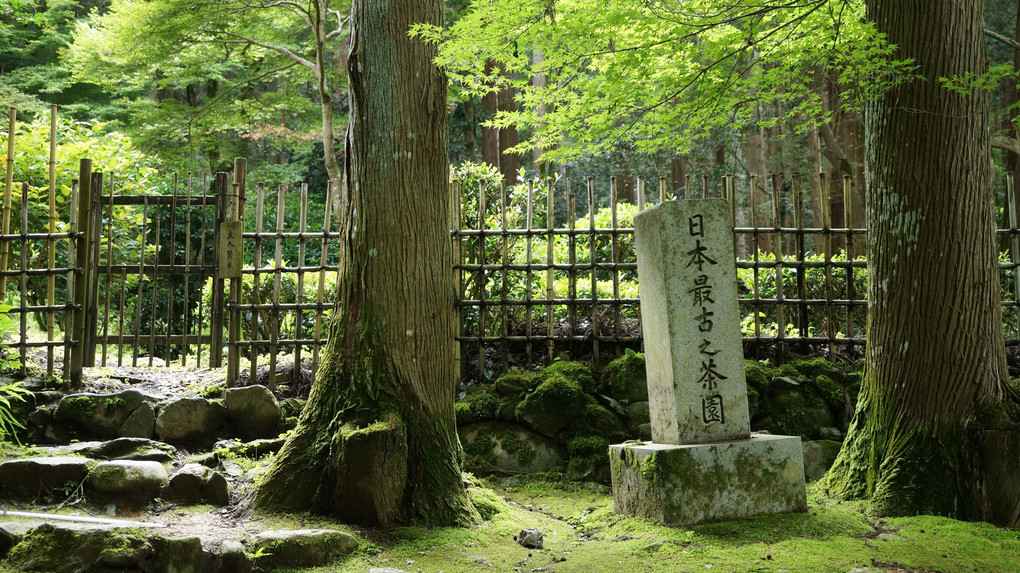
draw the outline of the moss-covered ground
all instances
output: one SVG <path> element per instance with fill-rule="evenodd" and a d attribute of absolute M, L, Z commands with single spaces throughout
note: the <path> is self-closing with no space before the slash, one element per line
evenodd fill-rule
<path fill-rule="evenodd" d="M 355 555 L 333 566 L 306 571 L 345 573 L 361 573 L 373 567 L 389 567 L 412 573 L 504 571 L 590 572 L 607 571 L 636 572 L 640 571 L 689 572 L 699 571 L 845 572 L 870 566 L 871 571 L 1020 572 L 1020 532 L 929 516 L 881 520 L 869 517 L 861 504 L 832 501 L 817 485 L 808 486 L 809 510 L 806 514 L 772 516 L 685 528 L 670 528 L 613 514 L 611 493 L 604 487 L 526 480 L 489 480 L 473 494 L 490 507 L 487 521 L 473 528 L 410 528 L 359 531 L 367 540 Z M 527 549 L 514 542 L 514 535 L 524 528 L 537 528 L 544 533 L 544 549 Z"/>

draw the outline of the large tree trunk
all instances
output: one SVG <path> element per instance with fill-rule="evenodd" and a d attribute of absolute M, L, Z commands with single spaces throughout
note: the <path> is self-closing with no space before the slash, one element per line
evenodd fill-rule
<path fill-rule="evenodd" d="M 967 95 L 942 88 L 936 78 L 985 73 L 982 2 L 971 0 L 867 0 L 867 15 L 899 50 L 897 57 L 914 59 L 921 77 L 894 87 L 865 107 L 869 288 L 869 316 L 865 374 L 857 411 L 847 438 L 827 481 L 833 492 L 844 497 L 869 498 L 880 515 L 931 513 L 969 519 L 994 519 L 991 507 L 1017 507 L 1017 497 L 984 477 L 1002 470 L 988 453 L 1013 448 L 1011 464 L 1016 464 L 1016 440 L 995 439 L 989 448 L 989 429 L 1006 425 L 1002 415 L 1013 399 L 1003 403 L 1007 380 L 990 183 L 987 94 L 980 88 Z"/>
<path fill-rule="evenodd" d="M 432 524 L 464 523 L 478 517 L 465 493 L 461 475 L 461 454 L 453 411 L 456 377 L 451 246 L 448 234 L 449 205 L 445 76 L 432 64 L 435 48 L 407 36 L 412 22 L 442 23 L 442 0 L 355 0 L 352 9 L 353 36 L 348 63 L 351 108 L 347 149 L 346 196 L 337 299 L 324 359 L 299 423 L 258 489 L 257 504 L 263 508 L 321 512 L 352 522 L 386 524 L 411 521 Z"/>

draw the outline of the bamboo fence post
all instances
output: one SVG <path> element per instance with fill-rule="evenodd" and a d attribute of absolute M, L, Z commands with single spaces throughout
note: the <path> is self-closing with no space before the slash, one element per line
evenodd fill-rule
<path fill-rule="evenodd" d="M 751 237 L 752 261 L 752 294 L 754 302 L 752 306 L 755 346 L 760 345 L 761 340 L 760 307 L 761 309 L 759 265 L 760 260 L 759 246 L 757 204 L 755 191 L 757 184 L 757 175 L 752 174 L 749 179 L 749 208 L 750 216 L 749 220 L 752 231 Z"/>
<path fill-rule="evenodd" d="M 555 262 L 555 240 L 554 227 L 555 223 L 554 186 L 551 178 L 547 178 L 546 183 L 547 204 L 546 223 L 547 248 L 546 257 L 546 297 L 548 302 L 547 313 L 546 338 L 546 356 L 547 364 L 551 364 L 554 359 L 555 344 L 554 339 L 554 310 L 555 288 L 555 275 L 553 266 Z"/>
<path fill-rule="evenodd" d="M 252 343 L 249 354 L 250 366 L 249 380 L 250 384 L 256 384 L 258 379 L 258 347 L 257 342 L 262 338 L 259 329 L 260 316 L 262 312 L 261 282 L 262 252 L 262 237 L 264 222 L 263 216 L 265 193 L 265 185 L 260 182 L 257 186 L 255 221 L 254 266 L 252 293 L 252 301 L 255 307 L 251 314 L 251 331 Z"/>
<path fill-rule="evenodd" d="M 226 220 L 227 173 L 221 172 L 215 174 L 214 195 L 215 213 L 213 235 L 213 260 L 212 271 L 213 289 L 209 311 L 211 330 L 211 336 L 209 362 L 210 368 L 218 368 L 222 366 L 224 314 L 225 279 L 219 277 L 219 268 L 221 264 L 218 247 L 221 224 Z"/>
<path fill-rule="evenodd" d="M 667 199 L 667 178 L 663 176 L 659 178 L 659 191 L 658 195 L 659 203 L 664 203 Z"/>
<path fill-rule="evenodd" d="M 332 187 L 327 183 L 327 193 L 325 205 L 323 224 L 323 233 L 320 257 L 320 268 L 318 277 L 317 304 L 315 323 L 315 338 L 316 342 L 313 349 L 312 379 L 316 378 L 319 362 L 319 354 L 322 343 L 321 329 L 322 325 L 323 304 L 325 289 L 325 276 L 328 263 L 328 257 L 329 235 L 331 219 Z"/>
<path fill-rule="evenodd" d="M 486 185 L 482 181 L 479 186 L 478 215 L 478 253 L 479 271 L 477 275 L 479 296 L 478 325 L 479 332 L 478 355 L 479 381 L 484 381 L 486 377 L 486 356 L 484 339 L 486 330 L 486 293 L 488 280 L 485 268 L 486 238 L 485 234 L 486 222 Z"/>
<path fill-rule="evenodd" d="M 103 172 L 93 172 L 92 177 L 90 204 L 89 210 L 90 220 L 87 239 L 89 256 L 86 266 L 86 275 L 88 279 L 87 293 L 86 336 L 86 344 L 84 356 L 84 365 L 91 367 L 96 365 L 96 348 L 98 339 L 99 287 L 99 264 L 101 252 L 102 219 L 101 198 L 103 187 Z"/>
<path fill-rule="evenodd" d="M 120 294 L 119 298 L 118 335 L 117 341 L 118 347 L 118 352 L 117 363 L 118 367 L 123 366 L 124 337 L 125 335 L 124 328 L 126 300 L 126 284 L 127 270 L 126 266 L 121 268 L 120 277 Z"/>
<path fill-rule="evenodd" d="M 772 243 L 775 257 L 776 321 L 777 328 L 776 343 L 776 362 L 780 364 L 784 361 L 785 355 L 786 321 L 784 284 L 783 280 L 785 270 L 783 233 L 781 230 L 783 222 L 783 209 L 781 191 L 781 185 L 778 174 L 773 174 L 770 178 L 772 187 L 773 221 L 775 239 Z"/>
<path fill-rule="evenodd" d="M 567 183 L 568 209 L 568 296 L 569 301 L 568 312 L 568 322 L 570 335 L 574 337 L 577 333 L 577 300 L 576 279 L 577 273 L 576 266 L 577 262 L 576 253 L 577 242 L 576 237 L 576 198 L 571 189 L 571 182 L 568 178 Z M 572 343 L 568 348 L 572 348 Z"/>
<path fill-rule="evenodd" d="M 1020 340 L 1020 236 L 1018 232 L 1018 204 L 1016 193 L 1016 186 L 1012 174 L 1008 174 L 1006 179 L 1007 185 L 1007 199 L 1009 207 L 1009 218 L 1011 246 L 1010 253 L 1010 259 L 1012 264 L 1013 290 L 1015 305 L 1013 309 L 1017 327 L 1017 336 Z"/>
<path fill-rule="evenodd" d="M 110 306 L 111 302 L 112 260 L 113 252 L 114 222 L 114 216 L 115 174 L 111 172 L 109 186 L 109 195 L 107 231 L 106 270 L 104 296 L 103 338 L 103 346 L 101 358 L 101 365 L 105 367 L 107 363 L 109 339 Z"/>
<path fill-rule="evenodd" d="M 192 172 L 188 171 L 187 176 L 187 183 L 185 195 L 185 231 L 184 264 L 185 269 L 183 286 L 185 303 L 183 311 L 183 322 L 181 344 L 181 362 L 182 368 L 187 366 L 187 357 L 189 350 L 189 343 L 191 307 L 188 303 L 190 299 L 190 277 L 192 273 L 191 228 L 191 223 L 193 191 L 193 181 Z"/>
<path fill-rule="evenodd" d="M 684 198 L 688 200 L 692 199 L 692 182 L 693 176 L 687 173 L 684 178 L 685 179 Z"/>
<path fill-rule="evenodd" d="M 74 276 L 74 299 L 75 309 L 71 334 L 74 341 L 70 355 L 69 379 L 73 388 L 80 388 L 85 348 L 86 303 L 88 243 L 90 216 L 88 209 L 91 203 L 92 163 L 91 159 L 81 159 L 79 165 L 79 179 L 77 199 L 77 205 L 72 205 L 72 209 L 77 208 L 77 216 L 75 220 L 82 229 L 77 229 L 73 239 L 75 255 L 74 266 L 82 269 Z"/>
<path fill-rule="evenodd" d="M 830 357 L 834 356 L 835 350 L 834 340 L 835 336 L 835 319 L 833 309 L 832 271 L 832 245 L 831 222 L 831 210 L 829 182 L 824 172 L 818 173 L 819 181 L 819 187 L 821 196 L 823 236 L 825 288 L 826 304 L 826 335 L 828 339 L 828 351 Z"/>
<path fill-rule="evenodd" d="M 534 180 L 527 182 L 526 228 L 527 233 L 526 238 L 526 258 L 527 266 L 525 284 L 525 315 L 526 355 L 528 364 L 532 364 L 532 323 L 531 325 L 532 309 L 532 252 L 533 242 L 532 238 L 533 220 Z"/>
<path fill-rule="evenodd" d="M 588 176 L 587 181 L 587 193 L 589 226 L 590 286 L 591 306 L 590 313 L 593 365 L 599 365 L 599 337 L 600 333 L 598 312 L 597 251 L 597 236 L 595 230 L 595 206 L 593 177 Z"/>
<path fill-rule="evenodd" d="M 239 307 L 242 287 L 241 274 L 229 278 L 228 350 L 227 387 L 235 385 L 239 379 L 240 361 L 240 349 L 239 344 L 241 315 Z M 240 264 L 243 265 L 243 239 L 246 192 L 246 174 L 247 162 L 245 158 L 235 158 L 234 163 L 231 203 L 228 215 L 231 221 L 238 224 L 238 245 L 239 251 L 234 255 L 240 258 Z"/>
<path fill-rule="evenodd" d="M 274 264 L 273 300 L 273 311 L 271 319 L 271 327 L 269 376 L 267 386 L 270 390 L 275 389 L 278 346 L 280 327 L 280 312 L 279 308 L 282 273 L 282 251 L 283 247 L 282 238 L 285 221 L 285 204 L 287 189 L 285 185 L 278 186 L 276 218 L 276 230 Z"/>
<path fill-rule="evenodd" d="M 202 180 L 200 210 L 201 215 L 198 257 L 200 261 L 200 277 L 205 277 L 210 274 L 207 267 L 206 236 L 208 232 L 208 174 L 203 173 Z M 202 347 L 202 335 L 205 322 L 204 296 L 199 298 L 197 319 L 199 340 L 196 350 L 196 365 L 201 368 Z M 212 332 L 210 319 L 210 358 L 212 353 Z M 215 277 L 211 277 L 212 286 L 211 290 L 215 291 Z"/>
<path fill-rule="evenodd" d="M 7 271 L 8 265 L 10 242 L 7 237 L 10 231 L 10 220 L 12 201 L 16 132 L 16 109 L 11 107 L 9 111 L 9 122 L 8 126 L 6 172 L 2 221 L 2 234 L 4 238 L 0 247 L 0 272 Z M 0 304 L 5 300 L 7 276 L 0 274 Z"/>
<path fill-rule="evenodd" d="M 507 303 L 509 289 L 508 274 L 509 261 L 508 256 L 508 243 L 506 211 L 508 207 L 507 202 L 507 192 L 505 183 L 499 186 L 500 229 L 501 298 L 500 302 L 502 340 L 501 347 L 501 363 L 503 372 L 508 369 L 509 361 L 509 343 L 507 339 L 509 332 L 509 309 Z"/>
<path fill-rule="evenodd" d="M 143 199 L 142 220 L 139 262 L 134 310 L 135 320 L 132 356 L 132 367 L 137 367 L 138 357 L 138 352 L 140 344 L 142 303 L 143 286 L 145 275 L 145 239 L 147 234 L 148 214 L 149 200 L 147 196 Z"/>
<path fill-rule="evenodd" d="M 20 302 L 20 360 L 21 364 L 19 370 L 22 377 L 27 376 L 27 350 L 27 328 L 28 305 L 27 291 L 28 249 L 29 245 L 27 237 L 28 231 L 28 183 L 24 182 L 21 186 L 21 232 L 20 267 L 21 271 L 19 284 Z"/>
<path fill-rule="evenodd" d="M 636 180 L 636 203 L 638 212 L 645 210 L 646 198 L 645 181 L 643 176 L 638 176 Z"/>
<path fill-rule="evenodd" d="M 48 169 L 48 205 L 49 209 L 48 232 L 52 234 L 57 232 L 56 219 L 56 173 L 55 168 L 57 117 L 57 105 L 52 105 L 50 109 L 50 123 Z M 55 306 L 55 275 L 49 274 L 47 278 L 47 305 L 51 307 Z M 56 239 L 51 237 L 48 241 L 47 257 L 48 268 L 53 269 L 56 263 Z M 47 312 L 47 341 L 53 343 L 55 335 L 55 323 L 54 310 Z M 47 349 L 47 376 L 53 376 L 54 370 L 54 349 L 51 344 Z"/>
<path fill-rule="evenodd" d="M 154 363 L 156 328 L 158 288 L 159 278 L 158 271 L 160 256 L 160 243 L 162 220 L 162 206 L 157 203 L 154 217 L 155 221 L 155 239 L 153 263 L 151 266 L 152 280 L 152 301 L 149 325 L 148 366 L 153 367 Z"/>
<path fill-rule="evenodd" d="M 808 296 L 805 263 L 806 254 L 804 233 L 803 200 L 803 193 L 800 178 L 794 174 L 792 178 L 792 190 L 794 201 L 794 225 L 796 229 L 795 239 L 797 268 L 796 275 L 799 302 L 798 303 L 798 323 L 799 335 L 803 339 L 800 345 L 801 351 L 807 352 L 809 348 L 806 340 L 809 335 L 809 311 L 807 301 Z"/>
<path fill-rule="evenodd" d="M 455 311 L 457 323 L 456 330 L 456 341 L 454 345 L 454 361 L 459 377 L 463 378 L 466 373 L 464 354 L 462 353 L 464 316 L 462 301 L 464 297 L 463 282 L 463 276 L 461 267 L 463 263 L 461 233 L 460 180 L 450 180 L 450 222 L 452 254 L 454 263 L 453 272 L 453 280 L 456 305 Z M 316 329 L 316 339 L 319 333 Z"/>
<path fill-rule="evenodd" d="M 308 197 L 308 184 L 302 183 L 301 187 L 299 225 L 298 273 L 296 279 L 297 284 L 296 291 L 295 332 L 296 341 L 294 352 L 294 365 L 291 379 L 295 382 L 299 380 L 302 367 L 301 351 L 302 347 L 304 308 L 304 270 L 306 255 L 306 244 Z"/>
<path fill-rule="evenodd" d="M 855 250 L 852 219 L 852 181 L 849 175 L 843 175 L 844 225 L 846 229 L 846 257 L 847 261 L 846 272 L 846 297 L 848 301 L 846 309 L 847 339 L 854 339 L 854 312 L 853 303 L 856 299 L 854 260 Z M 848 341 L 848 350 L 852 347 L 852 343 Z"/>
<path fill-rule="evenodd" d="M 614 345 L 618 345 L 621 323 L 620 323 L 619 284 L 619 272 L 617 266 L 619 262 L 618 233 L 619 233 L 618 216 L 618 204 L 619 196 L 618 179 L 614 176 L 610 178 L 611 195 L 610 199 L 611 205 L 611 224 L 612 229 L 610 238 L 611 244 L 612 288 L 612 295 L 614 300 L 613 309 L 613 327 Z"/>
<path fill-rule="evenodd" d="M 77 317 L 75 306 L 78 297 L 75 289 L 77 281 L 75 270 L 78 264 L 76 257 L 78 225 L 78 208 L 77 210 L 79 181 L 74 179 L 71 184 L 71 189 L 68 206 L 69 211 L 68 216 L 69 221 L 68 246 L 67 250 L 68 268 L 66 283 L 64 322 L 64 335 L 63 362 L 62 374 L 64 379 L 69 381 L 71 387 L 80 387 L 81 373 L 80 362 L 78 362 L 77 374 L 73 366 L 73 358 L 76 352 L 74 336 Z"/>
<path fill-rule="evenodd" d="M 169 365 L 172 359 L 172 337 L 174 317 L 174 298 L 177 237 L 177 217 L 179 182 L 178 174 L 174 172 L 172 182 L 172 195 L 170 211 L 170 250 L 168 260 L 169 264 L 168 273 L 168 301 L 166 327 L 165 360 L 165 365 Z"/>

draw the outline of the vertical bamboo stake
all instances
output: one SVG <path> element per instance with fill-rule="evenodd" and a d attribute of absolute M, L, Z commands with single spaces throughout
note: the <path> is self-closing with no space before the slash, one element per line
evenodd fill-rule
<path fill-rule="evenodd" d="M 803 207 L 803 193 L 800 178 L 794 174 L 792 181 L 792 190 L 794 201 L 794 225 L 796 229 L 795 240 L 797 268 L 796 274 L 799 303 L 798 325 L 800 337 L 805 339 L 800 346 L 801 350 L 806 351 L 808 347 L 806 339 L 809 335 L 809 309 L 806 301 L 808 297 L 806 276 L 805 261 L 806 256 L 805 247 Z"/>
<path fill-rule="evenodd" d="M 282 274 L 282 236 L 285 220 L 285 204 L 287 189 L 286 185 L 280 185 L 278 189 L 276 219 L 276 229 L 274 267 L 273 300 L 274 310 L 271 320 L 271 329 L 269 378 L 266 386 L 271 390 L 275 390 L 278 346 L 280 327 L 279 309 Z"/>
<path fill-rule="evenodd" d="M 856 291 L 854 282 L 855 276 L 855 271 L 853 266 L 855 251 L 852 217 L 853 208 L 852 199 L 852 181 L 849 175 L 843 175 L 844 225 L 846 229 L 846 297 L 848 301 L 846 309 L 847 338 L 854 339 L 854 311 L 853 302 L 856 298 Z M 852 343 L 848 343 L 848 349 L 852 348 Z"/>
<path fill-rule="evenodd" d="M 49 233 L 56 233 L 56 203 L 55 196 L 56 183 L 55 166 L 57 118 L 57 105 L 52 105 L 50 111 L 50 124 L 48 170 L 48 195 L 49 217 L 47 229 Z M 49 274 L 47 278 L 47 305 L 53 307 L 55 303 L 55 275 Z M 51 237 L 48 241 L 47 259 L 48 267 L 52 270 L 55 266 L 56 246 L 56 239 Z M 54 339 L 55 325 L 55 314 L 52 310 L 47 313 L 47 341 L 51 343 Z M 51 344 L 47 349 L 47 376 L 53 376 L 54 370 L 54 349 Z"/>
<path fill-rule="evenodd" d="M 784 359 L 785 353 L 786 323 L 785 302 L 785 295 L 783 286 L 784 264 L 783 234 L 781 229 L 783 222 L 783 210 L 781 192 L 781 185 L 778 174 L 772 174 L 771 179 L 773 210 L 773 221 L 775 232 L 775 239 L 772 243 L 775 259 L 776 316 L 777 328 L 777 363 L 781 363 Z"/>
<path fill-rule="evenodd" d="M 479 297 L 478 318 L 479 343 L 478 348 L 479 381 L 484 381 L 486 377 L 486 357 L 484 339 L 486 332 L 486 295 L 488 280 L 485 268 L 486 254 L 486 238 L 485 234 L 486 222 L 486 186 L 482 181 L 479 186 L 478 215 L 478 253 L 479 271 L 477 275 Z"/>
<path fill-rule="evenodd" d="M 79 388 L 81 384 L 82 369 L 84 362 L 86 341 L 85 332 L 87 306 L 86 302 L 88 267 L 87 269 L 89 228 L 92 185 L 92 161 L 88 159 L 81 159 L 79 165 L 79 180 L 76 204 L 72 204 L 71 209 L 77 211 L 75 234 L 73 240 L 75 256 L 74 255 L 75 266 L 80 266 L 82 272 L 74 275 L 74 299 L 75 309 L 71 334 L 75 342 L 70 354 L 69 380 L 74 388 Z"/>
<path fill-rule="evenodd" d="M 684 198 L 688 200 L 692 199 L 692 181 L 693 177 L 689 174 L 685 174 L 685 181 Z"/>
<path fill-rule="evenodd" d="M 1009 208 L 1010 233 L 1011 241 L 1010 257 L 1013 268 L 1013 287 L 1014 301 L 1016 305 L 1013 310 L 1017 326 L 1017 335 L 1020 339 L 1020 236 L 1018 236 L 1018 206 L 1015 182 L 1011 173 L 1006 178 L 1007 184 L 1007 197 Z"/>
<path fill-rule="evenodd" d="M 568 311 L 568 323 L 571 336 L 577 335 L 577 315 L 576 262 L 576 249 L 577 245 L 576 234 L 576 198 L 571 189 L 571 181 L 567 179 L 568 207 L 568 295 L 569 304 Z M 567 348 L 573 348 L 571 343 Z"/>
<path fill-rule="evenodd" d="M 823 234 L 825 287 L 826 305 L 826 335 L 828 339 L 828 347 L 829 357 L 834 356 L 835 350 L 834 340 L 835 336 L 835 320 L 833 310 L 832 267 L 831 209 L 829 183 L 824 172 L 818 173 L 819 181 L 819 186 L 821 197 Z"/>
<path fill-rule="evenodd" d="M 174 172 L 172 182 L 172 195 L 170 213 L 170 247 L 168 260 L 169 266 L 168 281 L 168 301 L 166 325 L 165 365 L 169 366 L 172 359 L 172 337 L 174 314 L 175 265 L 176 257 L 177 236 L 176 232 L 179 184 L 178 174 Z"/>
<path fill-rule="evenodd" d="M 532 240 L 533 218 L 534 186 L 534 181 L 529 181 L 527 185 L 526 226 L 527 233 L 526 238 L 526 257 L 527 265 L 525 285 L 525 310 L 526 348 L 527 364 L 533 363 L 532 356 L 532 344 L 531 340 L 532 332 L 532 271 L 531 266 L 533 262 L 532 257 L 533 238 Z"/>
<path fill-rule="evenodd" d="M 27 294 L 28 246 L 27 236 L 28 230 L 28 182 L 21 184 L 21 233 L 22 237 L 20 255 L 20 313 L 20 376 L 27 376 L 27 330 L 28 302 Z"/>
<path fill-rule="evenodd" d="M 706 174 L 702 176 L 702 194 L 701 199 L 709 199 L 709 176 Z"/>
<path fill-rule="evenodd" d="M 614 344 L 618 344 L 620 332 L 619 272 L 617 266 L 619 262 L 618 241 L 619 226 L 618 223 L 618 209 L 619 191 L 617 183 L 617 178 L 614 176 L 610 178 L 611 192 L 611 235 L 611 253 L 613 300 L 613 308 L 614 324 L 613 328 Z"/>
<path fill-rule="evenodd" d="M 332 189 L 328 184 L 323 225 L 323 234 L 320 257 L 320 268 L 318 277 L 317 304 L 315 323 L 315 335 L 316 343 L 313 347 L 313 354 L 312 377 L 314 381 L 317 373 L 322 336 L 321 330 L 322 326 L 322 308 L 325 290 L 325 275 L 328 262 L 328 253 L 331 212 Z"/>
<path fill-rule="evenodd" d="M 200 227 L 201 227 L 199 243 L 198 257 L 200 262 L 200 277 L 206 277 L 210 276 L 207 267 L 206 236 L 208 229 L 208 196 L 207 192 L 208 186 L 208 181 L 207 174 L 203 174 L 202 181 L 202 189 L 200 206 L 201 220 Z M 196 366 L 201 367 L 201 362 L 203 342 L 202 337 L 205 317 L 204 314 L 204 297 L 199 297 L 197 318 L 198 332 L 198 344 L 196 350 Z M 215 286 L 215 280 L 213 277 L 213 289 Z M 202 283 L 209 279 L 204 278 Z M 210 329 L 210 340 L 212 339 Z"/>
<path fill-rule="evenodd" d="M 16 130 L 16 109 L 12 107 L 9 111 L 9 121 L 7 143 L 7 153 L 5 187 L 2 226 L 3 241 L 0 247 L 0 272 L 7 271 L 8 265 L 10 242 L 7 237 L 10 231 L 10 220 L 12 200 Z M 0 304 L 5 300 L 7 276 L 0 274 Z"/>
<path fill-rule="evenodd" d="M 306 252 L 306 241 L 305 234 L 307 230 L 308 184 L 302 183 L 301 187 L 299 229 L 299 241 L 298 264 L 299 270 L 297 276 L 296 299 L 297 305 L 295 313 L 295 338 L 299 341 L 295 343 L 294 356 L 294 366 L 292 370 L 292 380 L 296 382 L 300 379 L 301 367 L 301 341 L 303 337 L 303 323 L 304 311 L 302 307 L 304 303 L 304 271 Z"/>
<path fill-rule="evenodd" d="M 142 303 L 145 263 L 145 240 L 147 231 L 148 213 L 149 202 L 147 197 L 143 197 L 143 204 L 141 234 L 141 245 L 139 257 L 139 266 L 137 276 L 137 286 L 134 309 L 135 319 L 132 356 L 132 367 L 137 367 L 139 346 L 140 346 Z"/>
<path fill-rule="evenodd" d="M 183 287 L 185 304 L 183 311 L 183 323 L 181 345 L 181 362 L 182 368 L 187 366 L 187 357 L 189 350 L 189 341 L 191 308 L 188 303 L 190 299 L 190 277 L 192 273 L 191 228 L 191 223 L 193 191 L 193 181 L 192 174 L 189 170 L 187 177 L 187 186 L 185 196 L 185 236 L 184 263 L 185 270 Z"/>
<path fill-rule="evenodd" d="M 262 236 L 264 224 L 263 212 L 264 206 L 265 186 L 260 181 L 257 185 L 255 220 L 254 269 L 252 291 L 252 300 L 254 308 L 251 314 L 251 331 L 252 343 L 250 347 L 249 358 L 250 363 L 249 384 L 256 384 L 258 377 L 258 342 L 261 338 L 259 327 L 260 314 L 264 311 L 261 307 L 262 303 L 261 292 L 260 270 L 262 266 Z"/>
<path fill-rule="evenodd" d="M 756 340 L 756 345 L 760 343 L 761 330 L 760 319 L 760 295 L 759 266 L 760 260 L 758 242 L 758 227 L 757 206 L 755 190 L 757 183 L 757 176 L 752 174 L 749 179 L 749 219 L 752 230 L 751 238 L 752 260 L 752 292 L 754 303 L 752 307 L 754 331 L 754 336 Z"/>
<path fill-rule="evenodd" d="M 501 322 L 502 371 L 508 370 L 509 343 L 507 339 L 508 335 L 509 309 L 507 303 L 509 286 L 508 281 L 508 268 L 509 264 L 508 257 L 507 218 L 506 216 L 507 204 L 507 197 L 506 186 L 501 183 L 499 201 L 500 211 L 501 287 L 501 298 L 500 302 Z"/>
<path fill-rule="evenodd" d="M 546 224 L 547 247 L 546 258 L 546 297 L 548 302 L 546 332 L 547 337 L 546 350 L 546 358 L 547 364 L 551 364 L 554 359 L 555 346 L 554 341 L 554 321 L 555 277 L 553 266 L 555 262 L 555 241 L 554 228 L 555 220 L 554 197 L 554 187 L 552 179 L 548 178 L 546 182 L 547 207 Z"/>
<path fill-rule="evenodd" d="M 466 367 L 462 350 L 464 330 L 464 309 L 463 305 L 464 293 L 463 271 L 460 267 L 463 263 L 463 255 L 461 233 L 462 218 L 460 201 L 461 195 L 460 180 L 450 180 L 450 217 L 451 243 L 454 264 L 453 275 L 457 322 L 456 331 L 456 342 L 454 346 L 454 361 L 459 378 L 466 377 Z"/>
<path fill-rule="evenodd" d="M 151 369 L 154 363 L 156 327 L 158 288 L 158 275 L 162 213 L 161 205 L 157 204 L 155 212 L 155 241 L 154 258 L 152 268 L 152 301 L 150 317 L 149 346 L 148 344 L 148 365 Z"/>
<path fill-rule="evenodd" d="M 104 299 L 103 344 L 101 359 L 101 365 L 105 367 L 107 363 L 109 339 L 109 332 L 112 274 L 113 241 L 114 233 L 114 207 L 115 185 L 115 174 L 111 172 L 110 177 L 108 200 L 109 198 L 108 211 L 107 236 L 106 265 Z"/>
<path fill-rule="evenodd" d="M 645 181 L 642 176 L 638 176 L 636 182 L 636 199 L 637 207 L 639 212 L 645 209 L 646 204 L 645 185 Z"/>
<path fill-rule="evenodd" d="M 591 303 L 590 315 L 592 344 L 592 360 L 594 365 L 599 365 L 599 338 L 600 332 L 598 311 L 597 254 L 597 237 L 595 231 L 595 207 L 593 177 L 588 176 L 587 181 L 587 193 L 589 220 L 589 236 Z"/>
<path fill-rule="evenodd" d="M 240 361 L 240 331 L 241 313 L 239 307 L 241 295 L 242 280 L 239 276 L 229 278 L 229 294 L 228 305 L 229 311 L 228 334 L 228 362 L 226 382 L 228 387 L 236 385 L 239 379 Z M 246 158 L 235 158 L 230 209 L 226 213 L 231 222 L 240 222 L 240 234 L 243 238 L 244 222 L 246 173 Z M 240 250 L 237 254 L 241 259 L 243 265 L 243 239 L 238 242 Z M 270 385 L 270 390 L 276 387 Z"/>
<path fill-rule="evenodd" d="M 73 302 L 77 300 L 77 294 L 75 290 L 76 280 L 74 270 L 77 266 L 76 251 L 76 238 L 78 230 L 78 213 L 77 209 L 78 195 L 78 180 L 71 182 L 71 191 L 68 205 L 69 209 L 69 233 L 67 253 L 68 269 L 66 280 L 65 306 L 64 317 L 64 332 L 63 365 L 62 373 L 65 380 L 74 381 L 72 363 L 74 322 L 77 314 L 73 309 Z M 78 373 L 80 381 L 80 367 Z"/>
<path fill-rule="evenodd" d="M 664 203 L 667 199 L 667 177 L 659 177 L 659 203 Z"/>
<path fill-rule="evenodd" d="M 118 352 L 117 363 L 118 367 L 123 366 L 124 342 L 125 333 L 124 330 L 126 299 L 126 284 L 127 268 L 123 267 L 120 273 L 120 291 L 119 302 L 118 331 Z"/>

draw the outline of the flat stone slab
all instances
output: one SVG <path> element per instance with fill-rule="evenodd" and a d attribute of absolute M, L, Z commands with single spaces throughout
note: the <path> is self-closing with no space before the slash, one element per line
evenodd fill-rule
<path fill-rule="evenodd" d="M 265 531 L 255 535 L 248 540 L 248 550 L 257 555 L 260 549 L 264 555 L 255 561 L 258 566 L 271 568 L 282 567 L 311 567 L 323 565 L 349 553 L 357 548 L 358 542 L 353 536 L 343 531 L 324 529 L 312 529 L 310 530 L 287 530 Z"/>
<path fill-rule="evenodd" d="M 646 518 L 667 525 L 687 525 L 744 518 L 757 515 L 802 512 L 807 511 L 802 447 L 800 437 L 754 434 L 750 439 L 694 445 L 672 445 L 649 443 L 610 445 L 610 454 L 615 512 Z"/>
<path fill-rule="evenodd" d="M 120 460 L 103 462 L 96 465 L 89 477 L 89 485 L 97 500 L 103 502 L 111 501 L 121 505 L 140 507 L 148 503 L 160 495 L 168 480 L 168 474 L 161 463 L 150 461 L 135 461 Z"/>
<path fill-rule="evenodd" d="M 83 481 L 88 474 L 90 466 L 96 464 L 93 460 L 81 457 L 41 457 L 20 459 L 0 463 L 0 492 L 4 492 L 20 497 L 34 497 L 47 494 L 66 487 L 75 487 Z"/>

